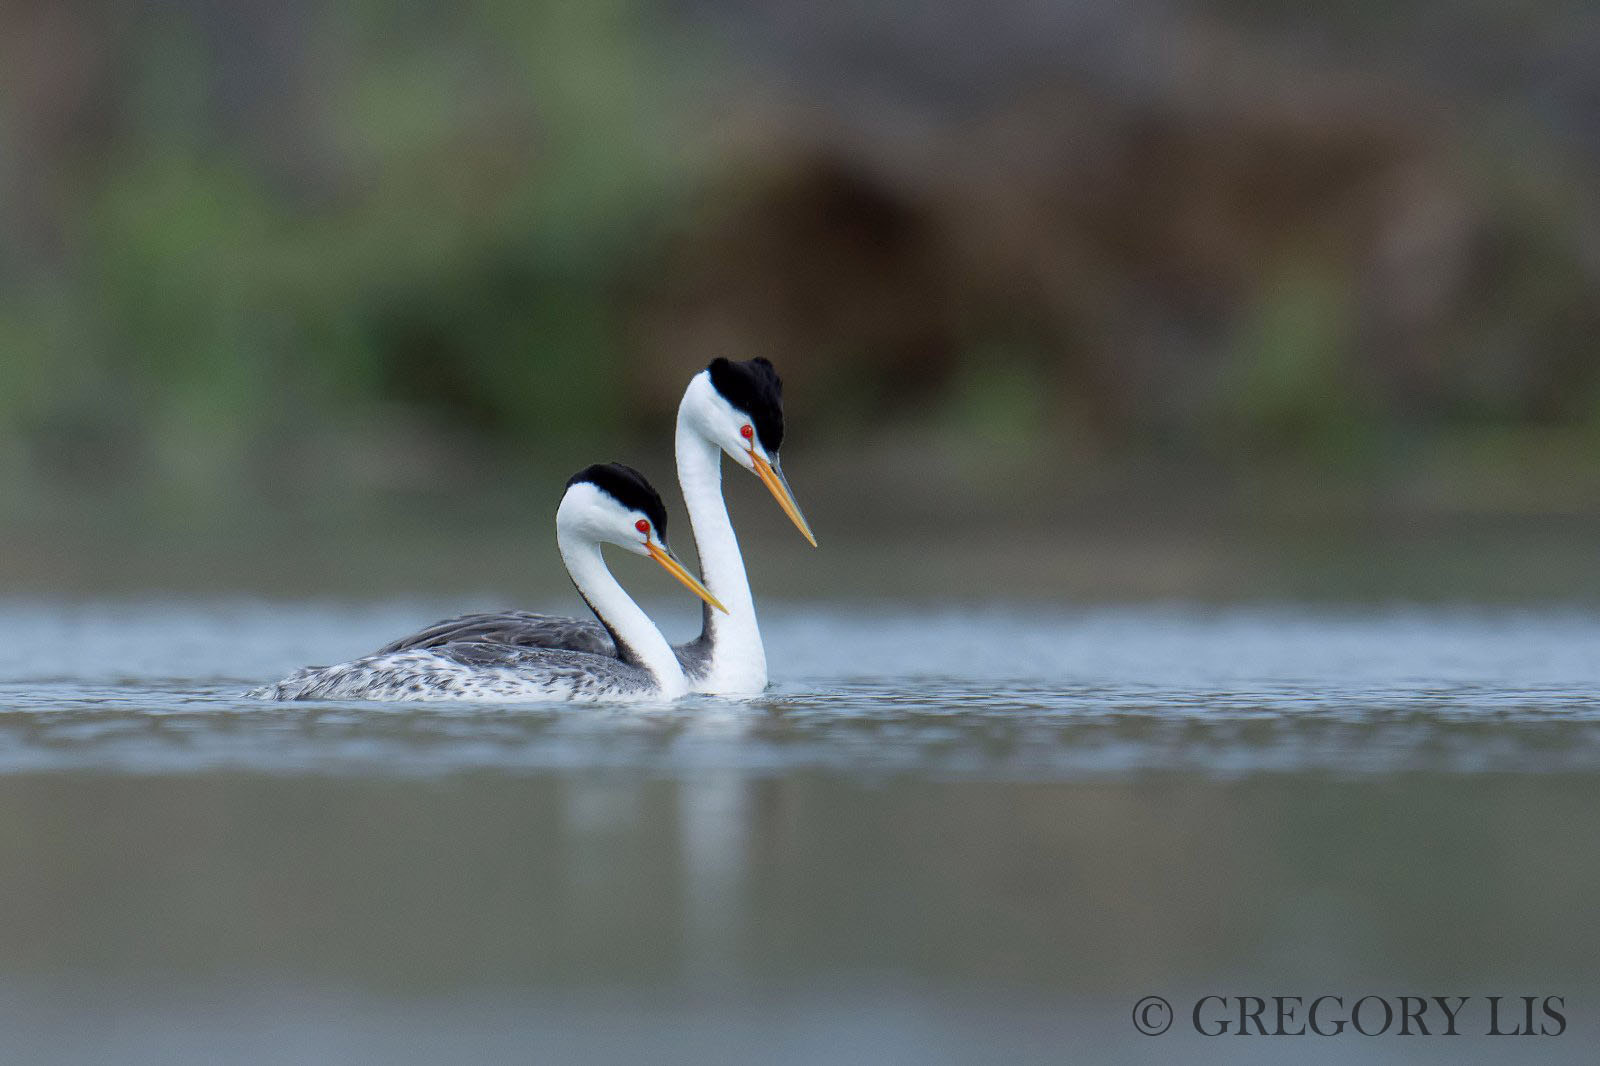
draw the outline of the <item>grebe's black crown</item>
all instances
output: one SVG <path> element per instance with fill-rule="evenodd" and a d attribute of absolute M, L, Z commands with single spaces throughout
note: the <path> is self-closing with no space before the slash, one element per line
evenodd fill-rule
<path fill-rule="evenodd" d="M 723 358 L 716 359 L 707 367 L 712 385 L 731 405 L 748 415 L 763 447 L 769 456 L 775 456 L 782 442 L 784 431 L 782 400 L 782 383 L 772 364 L 766 358 L 758 357 L 748 361 L 736 362 Z"/>
<path fill-rule="evenodd" d="M 661 498 L 644 476 L 632 468 L 619 463 L 593 464 L 572 476 L 565 485 L 566 490 L 581 482 L 588 482 L 614 498 L 627 509 L 641 511 L 651 522 L 660 542 L 666 543 L 667 514 Z"/>

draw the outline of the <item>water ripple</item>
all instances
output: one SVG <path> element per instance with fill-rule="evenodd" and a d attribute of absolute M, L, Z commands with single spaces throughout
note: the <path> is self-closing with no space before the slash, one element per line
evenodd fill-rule
<path fill-rule="evenodd" d="M 264 772 L 437 774 L 488 768 L 526 772 L 629 768 L 673 776 L 726 767 L 757 774 L 795 771 L 1060 779 L 1168 771 L 1224 776 L 1309 770 L 1343 775 L 1409 772 L 1595 771 L 1600 762 L 1600 622 L 1579 612 L 1374 611 L 1118 609 L 1052 614 L 984 610 L 902 614 L 812 607 L 770 610 L 766 627 L 778 682 L 765 697 L 748 703 L 699 699 L 654 708 L 373 704 L 274 705 L 244 700 L 242 690 L 304 661 L 359 651 L 435 611 L 397 606 L 366 609 L 226 604 L 96 608 L 35 605 L 0 606 L 0 773 L 92 767 L 139 773 L 235 768 Z"/>

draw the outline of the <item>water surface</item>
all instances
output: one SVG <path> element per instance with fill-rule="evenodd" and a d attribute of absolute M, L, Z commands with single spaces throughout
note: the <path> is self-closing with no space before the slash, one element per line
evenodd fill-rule
<path fill-rule="evenodd" d="M 352 657 L 460 605 L 225 604 L 13 603 L 0 608 L 0 1018 L 19 1061 L 906 1061 L 1404 1061 L 1504 1059 L 1503 1041 L 1351 1038 L 1223 1044 L 1183 1031 L 1143 1038 L 1128 1019 L 1139 996 L 1376 994 L 1565 995 L 1571 1027 L 1562 1037 L 1517 1040 L 1519 1061 L 1584 1061 L 1600 1028 L 1594 899 L 1600 873 L 1600 617 L 1581 610 L 1129 607 L 1070 610 L 769 605 L 764 620 L 775 685 L 754 702 L 693 699 L 658 707 L 255 703 L 240 693 L 300 665 Z"/>

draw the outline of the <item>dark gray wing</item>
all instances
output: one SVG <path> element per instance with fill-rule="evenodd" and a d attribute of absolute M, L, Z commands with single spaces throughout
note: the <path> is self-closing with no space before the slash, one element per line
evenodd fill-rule
<path fill-rule="evenodd" d="M 377 654 L 382 654 L 411 649 L 438 648 L 447 644 L 485 642 L 518 647 L 569 650 L 616 658 L 617 652 L 615 642 L 603 627 L 595 621 L 518 611 L 505 611 L 468 614 L 436 623 L 416 633 L 385 645 Z"/>
<path fill-rule="evenodd" d="M 374 654 L 381 655 L 405 650 L 436 649 L 454 643 L 490 643 L 520 648 L 571 651 L 618 659 L 617 645 L 610 633 L 597 621 L 519 611 L 473 613 L 438 622 L 416 633 L 387 644 Z M 714 641 L 710 608 L 703 605 L 703 633 L 695 640 L 677 645 L 673 649 L 682 667 L 691 678 L 702 677 L 708 670 Z"/>

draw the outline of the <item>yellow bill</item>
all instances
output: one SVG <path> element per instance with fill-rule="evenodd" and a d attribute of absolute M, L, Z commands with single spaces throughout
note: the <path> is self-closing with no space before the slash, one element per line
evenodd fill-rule
<path fill-rule="evenodd" d="M 792 494 L 780 469 L 757 454 L 752 449 L 751 454 L 755 472 L 774 497 L 781 508 L 811 545 L 817 548 L 817 542 L 793 498 Z"/>
<path fill-rule="evenodd" d="M 712 607 L 727 614 L 727 608 L 669 552 L 652 543 L 646 543 L 645 546 L 651 557 L 679 581 Z"/>

